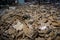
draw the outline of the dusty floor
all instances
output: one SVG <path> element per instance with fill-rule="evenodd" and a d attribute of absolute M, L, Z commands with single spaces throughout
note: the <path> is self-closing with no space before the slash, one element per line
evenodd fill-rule
<path fill-rule="evenodd" d="M 0 18 L 0 40 L 60 40 L 60 7 L 59 7 L 52 5 L 26 5 L 22 6 L 17 6 L 16 8 L 12 8 L 11 10 L 11 8 L 7 9 L 1 13 Z M 3 15 L 2 16 L 2 14 L 3 14 Z"/>

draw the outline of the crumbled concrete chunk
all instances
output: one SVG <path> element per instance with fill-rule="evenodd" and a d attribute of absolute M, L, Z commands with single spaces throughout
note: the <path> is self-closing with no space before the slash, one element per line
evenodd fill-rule
<path fill-rule="evenodd" d="M 18 21 L 17 19 L 15 24 L 13 24 L 13 28 L 15 28 L 17 30 L 22 30 L 24 26 L 19 20 Z"/>

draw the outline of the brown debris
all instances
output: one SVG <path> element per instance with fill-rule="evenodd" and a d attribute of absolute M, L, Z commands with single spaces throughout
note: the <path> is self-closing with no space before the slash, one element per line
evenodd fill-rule
<path fill-rule="evenodd" d="M 0 19 L 1 17 L 0 22 L 0 36 L 1 34 L 0 39 L 3 40 L 60 40 L 60 15 L 59 17 L 60 13 L 60 10 L 59 12 L 60 9 L 59 10 L 57 6 L 57 8 L 53 5 L 26 5 L 22 6 L 17 6 L 17 8 L 15 9 L 11 9 L 11 8 L 7 10 L 5 11 L 7 12 L 2 12 L 5 14 L 0 15 Z"/>

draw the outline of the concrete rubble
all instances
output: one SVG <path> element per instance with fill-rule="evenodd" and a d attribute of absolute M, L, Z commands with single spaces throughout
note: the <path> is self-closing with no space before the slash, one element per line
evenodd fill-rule
<path fill-rule="evenodd" d="M 59 9 L 59 6 L 58 7 L 55 7 L 54 5 L 48 4 L 48 5 L 24 5 L 24 6 L 16 6 L 16 7 L 14 7 L 14 8 L 12 7 L 9 8 L 9 9 L 7 9 L 7 10 L 2 12 L 0 16 L 0 35 L 2 35 L 0 36 L 0 40 L 60 40 L 60 16 L 59 16 L 60 15 L 60 9 Z M 13 8 L 13 9 L 12 8 Z"/>

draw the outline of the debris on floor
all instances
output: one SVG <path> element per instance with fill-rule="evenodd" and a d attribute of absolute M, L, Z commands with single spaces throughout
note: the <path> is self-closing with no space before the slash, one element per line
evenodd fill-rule
<path fill-rule="evenodd" d="M 53 5 L 48 4 L 48 5 L 43 5 L 43 4 L 42 5 L 24 5 L 24 6 L 16 6 L 16 7 L 14 7 L 14 8 L 13 7 L 10 7 L 10 9 L 7 10 L 2 12 L 0 16 L 0 35 L 2 35 L 0 36 L 0 40 L 60 40 L 60 16 L 59 16 L 60 15 L 60 10 L 59 7 L 56 7 Z M 13 9 L 12 9 L 13 8 Z"/>

